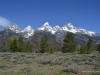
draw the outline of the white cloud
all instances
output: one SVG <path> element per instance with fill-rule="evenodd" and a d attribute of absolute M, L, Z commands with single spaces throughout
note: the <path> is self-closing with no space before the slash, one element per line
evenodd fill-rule
<path fill-rule="evenodd" d="M 6 27 L 4 26 L 10 26 L 11 24 L 11 23 L 8 19 L 1 16 L 0 17 L 0 26 Z"/>

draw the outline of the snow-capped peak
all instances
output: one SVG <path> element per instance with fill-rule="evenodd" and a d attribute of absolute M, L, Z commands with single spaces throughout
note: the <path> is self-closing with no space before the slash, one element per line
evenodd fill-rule
<path fill-rule="evenodd" d="M 44 23 L 43 27 L 45 27 L 49 26 L 49 22 L 45 22 L 47 23 Z"/>
<path fill-rule="evenodd" d="M 67 23 L 67 26 L 74 27 L 72 24 L 73 23 Z"/>
<path fill-rule="evenodd" d="M 74 34 L 77 33 L 87 34 L 87 35 L 91 36 L 97 34 L 94 32 L 90 31 L 80 28 L 75 27 L 70 23 L 69 23 L 63 27 L 61 28 L 65 31 L 66 31 L 74 33 Z"/>
<path fill-rule="evenodd" d="M 39 30 L 44 30 L 51 31 L 52 29 L 52 28 L 49 24 L 48 22 L 47 22 L 42 25 L 43 26 L 37 29 Z"/>
<path fill-rule="evenodd" d="M 78 33 L 85 34 L 91 36 L 99 36 L 94 32 L 90 31 L 80 28 L 74 27 L 71 23 L 67 23 L 65 26 L 61 27 L 58 26 L 58 25 L 54 27 L 51 27 L 47 21 L 46 23 L 45 23 L 39 28 L 37 29 L 40 30 L 50 32 L 51 34 L 55 34 L 55 32 L 59 31 L 63 32 L 61 31 L 70 32 L 71 32 L 75 34 Z M 30 36 L 34 35 L 34 29 L 31 29 L 33 28 L 29 25 L 23 30 L 21 30 L 19 26 L 15 23 L 11 26 L 6 27 L 6 29 L 9 29 L 17 33 L 19 33 L 24 34 L 22 35 L 26 38 L 32 37 Z"/>
<path fill-rule="evenodd" d="M 31 26 L 29 24 L 24 30 L 26 30 L 24 31 L 28 30 L 26 31 L 33 30 Z"/>
<path fill-rule="evenodd" d="M 21 30 L 19 26 L 15 23 L 13 25 L 8 27 L 9 29 L 17 33 L 19 33 Z"/>
<path fill-rule="evenodd" d="M 63 29 L 57 25 L 58 26 L 53 27 L 53 29 L 54 31 L 61 30 Z"/>
<path fill-rule="evenodd" d="M 96 33 L 92 31 L 87 30 L 80 28 L 78 28 L 78 31 L 83 34 L 86 34 L 90 36 L 97 34 Z"/>
<path fill-rule="evenodd" d="M 70 29 L 76 28 L 70 23 L 67 23 L 66 27 Z"/>
<path fill-rule="evenodd" d="M 21 32 L 25 34 L 24 37 L 28 38 L 34 34 L 34 29 L 32 29 L 32 28 L 29 24 L 25 29 L 21 31 Z"/>
<path fill-rule="evenodd" d="M 37 29 L 40 30 L 51 32 L 53 35 L 58 29 L 61 30 L 61 28 L 59 26 L 51 27 L 48 22 L 45 23 L 42 25 L 43 26 Z"/>
<path fill-rule="evenodd" d="M 78 32 L 77 28 L 72 25 L 71 23 L 66 23 L 68 24 L 64 26 L 63 25 L 62 30 L 74 33 Z"/>

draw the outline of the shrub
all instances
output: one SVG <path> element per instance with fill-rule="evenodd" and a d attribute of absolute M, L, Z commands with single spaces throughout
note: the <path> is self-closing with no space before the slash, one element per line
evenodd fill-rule
<path fill-rule="evenodd" d="M 68 73 L 61 72 L 54 74 L 57 75 L 71 75 L 69 71 Z"/>
<path fill-rule="evenodd" d="M 73 58 L 72 61 L 79 62 L 81 62 L 83 60 L 79 58 Z"/>
<path fill-rule="evenodd" d="M 0 65 L 0 68 L 6 68 L 8 66 L 4 65 Z"/>
<path fill-rule="evenodd" d="M 39 61 L 39 63 L 44 64 L 49 64 L 52 60 L 52 58 L 50 57 L 45 57 Z"/>
<path fill-rule="evenodd" d="M 77 67 L 67 66 L 69 67 L 64 67 L 63 72 L 71 72 L 77 74 L 79 71 L 78 67 Z"/>
<path fill-rule="evenodd" d="M 78 65 L 83 65 L 85 63 L 80 62 L 77 62 Z"/>
<path fill-rule="evenodd" d="M 100 72 L 96 73 L 91 74 L 93 75 L 100 75 Z"/>
<path fill-rule="evenodd" d="M 33 61 L 29 58 L 27 59 L 26 57 L 24 60 L 26 64 L 31 64 L 32 62 Z"/>
<path fill-rule="evenodd" d="M 15 56 L 12 58 L 18 60 L 20 58 L 17 56 Z"/>
<path fill-rule="evenodd" d="M 13 62 L 15 64 L 19 64 L 17 59 L 13 59 L 12 63 Z"/>
<path fill-rule="evenodd" d="M 62 66 L 67 67 L 72 64 L 70 63 L 72 62 L 67 62 L 69 63 L 63 63 L 65 64 Z"/>
<path fill-rule="evenodd" d="M 62 63 L 62 61 L 60 61 L 57 59 L 53 59 L 50 64 L 50 66 L 57 65 L 61 65 Z"/>
<path fill-rule="evenodd" d="M 94 65 L 94 62 L 92 61 L 93 62 L 87 61 L 86 60 L 85 64 L 90 65 Z"/>
<path fill-rule="evenodd" d="M 95 63 L 94 65 L 94 69 L 96 69 L 100 68 L 100 63 Z"/>

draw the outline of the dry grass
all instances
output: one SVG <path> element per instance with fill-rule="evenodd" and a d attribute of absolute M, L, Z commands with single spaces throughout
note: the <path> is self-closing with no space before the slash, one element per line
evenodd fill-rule
<path fill-rule="evenodd" d="M 6 59 L 2 59 L 4 57 L 8 57 L 5 55 L 5 53 L 3 53 L 4 55 L 5 56 L 1 57 L 0 58 L 0 66 L 3 65 L 7 66 L 6 67 L 0 68 L 0 75 L 6 75 L 8 74 L 6 74 L 4 73 L 9 73 L 9 74 L 8 75 L 10 75 L 10 74 L 11 73 L 12 73 L 11 75 L 24 75 L 28 75 L 26 71 L 26 74 L 24 70 L 23 72 L 23 69 L 28 68 L 30 68 L 32 72 L 37 72 L 36 74 L 39 75 L 39 74 L 42 75 L 54 75 L 58 73 L 58 74 L 59 75 L 92 75 L 93 72 L 90 72 L 88 71 L 94 71 L 94 72 L 96 71 L 100 71 L 100 67 L 96 69 L 94 69 L 94 65 L 89 65 L 85 64 L 81 65 L 78 64 L 74 61 L 72 61 L 72 58 L 76 56 L 80 57 L 82 56 L 77 54 L 77 55 L 68 54 L 70 55 L 64 54 L 65 55 L 61 54 L 62 57 L 66 57 L 65 56 L 68 58 L 70 58 L 65 60 L 64 60 L 61 65 L 56 65 L 50 66 L 50 64 L 41 64 L 37 62 L 45 57 L 50 56 L 53 58 L 51 59 L 55 59 L 61 55 L 59 54 L 60 55 L 54 54 L 44 54 L 28 53 L 11 53 L 11 55 L 10 59 L 7 59 L 8 60 L 10 60 L 10 61 L 6 61 L 6 60 Z M 78 67 L 79 69 L 79 70 L 78 74 L 71 73 L 69 74 L 59 74 L 59 72 L 61 72 L 62 71 L 64 67 L 64 63 L 65 63 L 67 62 L 71 62 L 71 66 Z M 25 63 L 23 58 L 25 57 L 23 55 L 27 56 L 26 57 L 29 55 L 31 55 L 32 58 L 31 59 L 32 63 L 31 64 L 27 64 Z M 14 64 L 12 61 L 14 60 L 13 58 L 14 56 L 18 56 L 20 54 L 21 56 L 17 59 L 16 59 L 18 63 L 19 64 Z M 82 61 L 82 63 L 85 63 L 85 61 Z M 3 54 L 1 53 L 0 53 L 0 56 Z M 97 61 L 93 60 L 94 62 L 98 61 L 96 60 Z M 30 75 L 34 75 L 34 74 L 30 74 Z M 33 59 L 34 54 L 35 56 Z M 100 56 L 95 56 L 98 57 Z M 85 71 L 87 72 L 82 72 Z M 25 58 L 27 59 L 29 58 Z M 18 73 L 19 72 L 21 73 Z M 41 73 L 38 73 L 39 72 Z M 14 74 L 15 73 L 17 74 Z"/>

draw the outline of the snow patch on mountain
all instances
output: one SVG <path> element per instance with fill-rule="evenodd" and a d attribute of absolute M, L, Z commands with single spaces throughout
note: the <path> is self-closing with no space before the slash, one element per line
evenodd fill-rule
<path fill-rule="evenodd" d="M 50 26 L 48 22 L 45 23 L 42 25 L 43 26 L 37 29 L 40 30 L 51 32 L 53 35 L 55 32 L 51 26 Z"/>
<path fill-rule="evenodd" d="M 53 27 L 53 29 L 54 31 L 61 30 L 63 29 L 57 25 L 58 26 Z"/>
<path fill-rule="evenodd" d="M 74 33 L 74 34 L 78 32 L 78 29 L 71 24 L 72 23 L 68 23 L 68 24 L 62 27 L 62 30 Z"/>
<path fill-rule="evenodd" d="M 13 25 L 8 27 L 9 29 L 17 33 L 20 33 L 21 31 L 20 27 L 15 23 Z"/>
<path fill-rule="evenodd" d="M 25 29 L 20 32 L 28 34 L 27 35 L 27 37 L 29 37 L 33 35 L 34 33 L 34 29 L 32 29 L 32 28 L 29 24 Z"/>
<path fill-rule="evenodd" d="M 39 28 L 38 29 L 38 30 L 47 31 L 45 32 L 50 32 L 51 34 L 55 34 L 57 32 L 71 32 L 75 34 L 78 33 L 85 34 L 91 36 L 100 36 L 100 35 L 94 32 L 90 31 L 80 28 L 74 27 L 71 23 L 67 23 L 65 26 L 61 27 L 58 26 L 58 25 L 54 27 L 51 27 L 47 21 L 46 23 L 45 23 Z M 24 34 L 22 35 L 26 38 L 28 38 L 34 35 L 34 31 L 36 30 L 32 29 L 32 28 L 29 24 L 25 29 L 21 30 L 19 26 L 15 23 L 13 25 L 8 27 L 9 29 L 17 33 L 19 33 Z"/>

